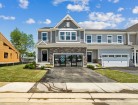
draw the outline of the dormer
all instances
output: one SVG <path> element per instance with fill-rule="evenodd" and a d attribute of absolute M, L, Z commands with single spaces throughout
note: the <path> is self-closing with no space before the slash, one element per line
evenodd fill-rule
<path fill-rule="evenodd" d="M 74 29 L 81 28 L 75 20 L 68 14 L 54 27 L 55 28 L 61 28 L 59 29 L 63 28 L 68 29 L 69 28 L 70 29 Z"/>

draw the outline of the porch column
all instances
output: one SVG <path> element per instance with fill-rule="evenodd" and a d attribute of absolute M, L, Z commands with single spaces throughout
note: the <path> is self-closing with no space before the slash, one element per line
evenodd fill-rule
<path fill-rule="evenodd" d="M 134 64 L 136 67 L 136 49 L 134 47 Z"/>
<path fill-rule="evenodd" d="M 36 46 L 36 63 L 38 63 L 38 48 Z"/>
<path fill-rule="evenodd" d="M 127 39 L 128 43 L 127 41 L 128 45 L 130 45 L 130 36 L 128 32 L 127 35 Z"/>

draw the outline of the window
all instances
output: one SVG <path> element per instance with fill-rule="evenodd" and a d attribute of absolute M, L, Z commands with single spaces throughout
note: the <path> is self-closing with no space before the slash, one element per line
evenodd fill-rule
<path fill-rule="evenodd" d="M 66 22 L 66 27 L 70 27 L 70 22 Z"/>
<path fill-rule="evenodd" d="M 114 57 L 114 55 L 109 55 L 109 57 Z"/>
<path fill-rule="evenodd" d="M 70 36 L 70 32 L 66 32 L 66 40 L 70 40 L 71 39 Z"/>
<path fill-rule="evenodd" d="M 59 40 L 64 41 L 73 41 L 77 40 L 77 34 L 74 30 L 74 33 L 73 31 L 69 32 L 71 31 L 65 31 L 63 32 L 59 32 L 60 38 Z"/>
<path fill-rule="evenodd" d="M 112 43 L 112 35 L 108 35 L 107 38 L 107 43 Z"/>
<path fill-rule="evenodd" d="M 87 43 L 92 43 L 92 35 L 87 35 Z"/>
<path fill-rule="evenodd" d="M 108 57 L 108 55 L 102 55 L 102 57 Z"/>
<path fill-rule="evenodd" d="M 100 43 L 102 42 L 102 37 L 103 36 L 99 35 L 97 37 L 97 42 Z"/>
<path fill-rule="evenodd" d="M 72 38 L 72 40 L 76 40 L 76 32 L 72 32 L 71 36 Z"/>
<path fill-rule="evenodd" d="M 117 38 L 117 42 L 119 43 L 123 43 L 123 36 L 122 35 L 118 35 Z"/>
<path fill-rule="evenodd" d="M 128 57 L 128 55 L 122 55 L 122 57 Z"/>
<path fill-rule="evenodd" d="M 4 52 L 4 58 L 8 58 L 8 53 L 6 52 Z"/>
<path fill-rule="evenodd" d="M 47 57 L 48 59 L 47 55 L 47 53 L 48 55 L 47 50 L 42 50 L 42 61 L 47 61 Z"/>
<path fill-rule="evenodd" d="M 46 32 L 42 32 L 42 39 L 43 41 L 47 41 L 47 33 Z"/>
<path fill-rule="evenodd" d="M 121 55 L 115 55 L 115 57 L 121 57 Z"/>

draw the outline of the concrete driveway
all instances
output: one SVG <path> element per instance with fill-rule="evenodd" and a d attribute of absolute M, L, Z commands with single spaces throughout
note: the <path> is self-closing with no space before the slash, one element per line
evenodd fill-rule
<path fill-rule="evenodd" d="M 104 76 L 95 72 L 96 71 L 91 70 L 87 68 L 79 67 L 56 67 L 54 68 L 50 71 L 49 72 L 42 80 L 41 82 L 47 82 L 62 83 L 85 83 L 89 82 L 90 83 L 96 83 L 96 82 L 100 83 L 115 82 L 115 81 Z"/>

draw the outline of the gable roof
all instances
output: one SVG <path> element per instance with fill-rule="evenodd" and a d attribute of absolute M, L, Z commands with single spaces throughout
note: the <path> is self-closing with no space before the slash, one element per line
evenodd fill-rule
<path fill-rule="evenodd" d="M 136 24 L 135 24 L 126 29 L 128 31 L 137 31 L 138 33 L 138 23 Z"/>
<path fill-rule="evenodd" d="M 68 14 L 67 15 L 53 28 L 57 28 L 64 20 L 70 20 L 79 28 L 81 28 L 75 20 Z"/>
<path fill-rule="evenodd" d="M 11 42 L 9 42 L 5 36 L 0 32 L 0 41 L 1 41 L 7 45 L 7 46 L 11 48 L 18 53 L 20 52 L 13 46 Z"/>

